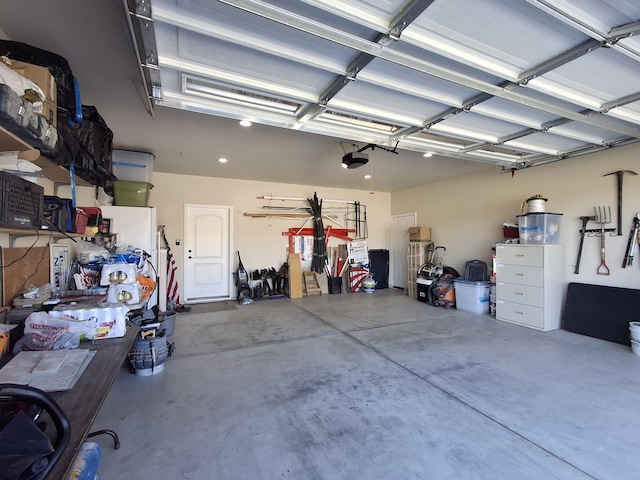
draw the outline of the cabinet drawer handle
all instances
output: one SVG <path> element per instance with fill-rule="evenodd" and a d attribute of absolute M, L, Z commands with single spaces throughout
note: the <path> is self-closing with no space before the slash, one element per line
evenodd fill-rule
<path fill-rule="evenodd" d="M 524 273 L 515 273 L 515 276 L 524 277 Z"/>
<path fill-rule="evenodd" d="M 515 292 L 515 295 L 524 296 L 524 293 L 522 292 Z"/>
<path fill-rule="evenodd" d="M 516 311 L 515 312 L 515 313 L 520 315 L 524 315 L 524 312 Z"/>
<path fill-rule="evenodd" d="M 525 257 L 525 254 L 521 253 L 518 254 L 517 252 L 515 255 L 517 257 Z"/>

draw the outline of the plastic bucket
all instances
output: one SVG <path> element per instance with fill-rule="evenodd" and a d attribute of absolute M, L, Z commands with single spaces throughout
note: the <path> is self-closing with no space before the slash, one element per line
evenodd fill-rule
<path fill-rule="evenodd" d="M 636 355 L 640 356 L 640 322 L 630 322 L 629 325 L 630 333 L 630 337 L 632 352 Z"/>
<path fill-rule="evenodd" d="M 165 313 L 161 313 L 157 316 L 160 321 L 160 330 L 164 330 L 167 337 L 172 336 L 174 333 L 177 314 L 176 312 L 167 312 Z"/>

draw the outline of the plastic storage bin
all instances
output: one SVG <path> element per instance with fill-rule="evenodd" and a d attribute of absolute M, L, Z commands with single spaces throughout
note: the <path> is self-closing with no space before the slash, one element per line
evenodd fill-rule
<path fill-rule="evenodd" d="M 560 243 L 560 230 L 562 214 L 550 213 L 543 212 L 541 213 L 529 213 L 522 215 L 518 215 L 519 239 L 521 244 L 556 244 Z"/>
<path fill-rule="evenodd" d="M 153 162 L 155 158 L 153 154 L 144 152 L 140 152 L 121 150 L 113 150 L 112 159 L 112 169 L 113 173 L 119 180 L 152 183 L 153 166 Z"/>
<path fill-rule="evenodd" d="M 133 206 L 144 207 L 148 206 L 150 192 L 153 187 L 152 184 L 145 182 L 123 181 L 114 181 L 114 204 L 117 206 Z"/>
<path fill-rule="evenodd" d="M 456 309 L 464 312 L 476 314 L 489 314 L 490 289 L 490 285 L 488 281 L 466 281 L 461 277 L 454 280 L 456 304 Z"/>

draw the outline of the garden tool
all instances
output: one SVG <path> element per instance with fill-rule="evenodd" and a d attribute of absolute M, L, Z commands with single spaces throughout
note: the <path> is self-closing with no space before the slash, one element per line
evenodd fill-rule
<path fill-rule="evenodd" d="M 610 207 L 603 207 L 594 207 L 595 217 L 595 222 L 601 225 L 600 229 L 601 253 L 601 262 L 597 270 L 597 274 L 602 275 L 610 275 L 610 268 L 606 265 L 605 254 L 606 250 L 605 245 L 605 239 L 606 233 L 605 228 L 605 224 L 611 223 L 611 211 Z"/>
<path fill-rule="evenodd" d="M 634 255 L 636 243 L 638 242 L 638 232 L 640 228 L 640 211 L 633 217 L 633 223 L 627 245 L 625 256 L 623 261 L 622 268 L 624 268 L 627 266 L 632 266 Z"/>
<path fill-rule="evenodd" d="M 639 175 L 635 172 L 630 170 L 619 170 L 619 171 L 608 173 L 603 176 L 614 175 L 614 173 L 617 177 L 617 188 L 618 200 L 617 235 L 620 236 L 622 235 L 622 195 L 623 177 L 626 172 L 633 175 Z"/>
<path fill-rule="evenodd" d="M 595 220 L 595 216 L 581 216 L 580 218 L 582 221 L 582 227 L 580 231 L 581 236 L 579 246 L 577 259 L 574 272 L 576 274 L 578 274 L 580 265 L 582 252 L 586 230 L 587 225 L 590 220 Z"/>

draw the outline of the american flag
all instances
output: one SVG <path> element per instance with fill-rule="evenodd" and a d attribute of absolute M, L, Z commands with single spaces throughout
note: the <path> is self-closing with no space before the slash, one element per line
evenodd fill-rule
<path fill-rule="evenodd" d="M 163 226 L 160 226 L 161 233 L 165 246 L 167 249 L 167 305 L 179 305 L 180 303 L 178 280 L 177 281 L 178 272 L 178 268 L 168 243 Z"/>
<path fill-rule="evenodd" d="M 179 290 L 177 278 L 177 265 L 173 256 L 169 249 L 167 252 L 167 299 L 168 303 L 173 302 L 174 305 L 179 305 L 180 303 Z"/>

